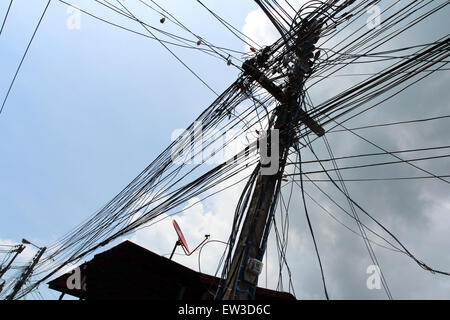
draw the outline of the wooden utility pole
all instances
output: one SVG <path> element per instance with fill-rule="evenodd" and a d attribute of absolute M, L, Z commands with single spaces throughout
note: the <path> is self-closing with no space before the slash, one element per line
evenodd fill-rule
<path fill-rule="evenodd" d="M 31 275 L 34 268 L 44 253 L 46 249 L 46 247 L 42 247 L 44 248 L 40 248 L 36 255 L 34 257 L 31 263 L 25 270 L 22 274 L 21 278 L 18 280 L 12 292 L 6 299 L 7 300 L 13 300 L 16 295 Z"/>
<path fill-rule="evenodd" d="M 282 89 L 265 76 L 254 63 L 252 59 L 246 61 L 243 65 L 244 72 L 265 89 L 278 101 L 279 105 L 275 111 L 276 119 L 273 127 L 268 129 L 279 129 L 279 164 L 277 173 L 272 175 L 258 175 L 250 203 L 232 260 L 230 270 L 222 290 L 220 297 L 226 300 L 234 299 L 243 300 L 252 300 L 262 266 L 261 261 L 265 251 L 265 242 L 263 238 L 268 234 L 272 217 L 269 214 L 270 210 L 278 191 L 276 187 L 283 174 L 288 151 L 291 146 L 294 130 L 300 121 L 317 135 L 322 136 L 325 130 L 299 106 L 299 98 L 303 89 L 305 75 L 309 73 L 313 64 L 313 58 L 314 44 L 318 41 L 321 27 L 319 22 L 311 19 L 298 29 L 297 33 L 292 39 L 296 56 L 289 81 L 286 87 Z"/>

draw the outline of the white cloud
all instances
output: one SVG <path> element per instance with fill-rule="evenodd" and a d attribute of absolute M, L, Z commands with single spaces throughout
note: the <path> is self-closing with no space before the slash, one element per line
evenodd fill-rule
<path fill-rule="evenodd" d="M 184 207 L 183 214 L 172 216 L 165 214 L 156 219 L 163 219 L 155 225 L 141 229 L 131 236 L 130 240 L 158 254 L 168 257 L 172 250 L 178 238 L 171 221 L 175 219 L 179 225 L 185 237 L 190 250 L 193 250 L 200 242 L 204 240 L 206 234 L 210 234 L 212 239 L 227 241 L 228 233 L 228 218 L 219 215 L 224 211 L 220 208 L 214 212 L 206 207 L 205 203 L 198 198 L 191 198 Z M 224 245 L 218 244 L 209 244 L 202 252 L 202 271 L 210 271 L 215 268 L 219 257 L 224 248 Z M 182 248 L 177 248 L 177 255 L 172 259 L 195 270 L 198 270 L 198 266 L 197 253 L 188 257 L 180 254 L 183 253 Z M 218 199 L 219 203 L 227 203 L 226 196 L 222 196 L 223 202 Z M 214 248 L 219 250 L 209 250 L 209 247 Z M 213 204 L 212 209 L 217 208 Z"/>
<path fill-rule="evenodd" d="M 400 239 L 421 259 L 435 267 L 447 270 L 450 262 L 445 254 L 449 241 L 448 237 L 450 209 L 446 193 L 438 186 L 447 187 L 441 183 L 429 181 L 421 186 L 420 182 L 384 184 L 348 184 L 352 197 L 378 219 Z M 327 217 L 308 200 L 308 206 L 318 242 L 330 294 L 332 298 L 381 299 L 387 298 L 382 291 L 368 291 L 365 286 L 366 276 L 365 271 L 370 262 L 362 240 Z M 422 82 L 394 99 L 354 120 L 346 126 L 362 125 L 417 118 L 447 113 L 448 108 L 442 87 L 447 82 L 444 73 L 435 76 L 435 86 L 440 85 L 438 89 Z M 292 201 L 298 205 L 292 207 L 291 212 L 289 255 L 296 293 L 299 298 L 323 299 L 322 286 L 310 234 L 303 218 L 303 209 L 298 204 L 302 199 L 297 189 Z M 419 268 L 416 264 L 405 256 L 374 246 L 390 284 L 395 298 L 427 298 L 448 297 L 449 280 L 441 276 L 433 276 Z M 415 127 L 396 127 L 358 133 L 390 150 L 406 149 L 433 145 L 445 145 L 445 132 L 442 127 L 429 125 L 419 130 Z M 258 9 L 248 14 L 243 30 L 246 35 L 262 45 L 269 45 L 280 36 L 262 10 Z M 310 91 L 313 102 L 317 104 L 350 87 L 365 78 L 357 77 L 328 78 Z M 329 137 L 335 156 L 381 151 L 351 135 L 336 134 Z M 318 201 L 349 226 L 356 230 L 356 225 L 328 200 L 309 184 L 306 189 Z M 367 64 L 358 64 L 344 69 L 339 73 L 375 73 L 387 64 Z M 340 43 L 346 36 L 355 36 L 356 28 L 347 28 L 337 37 L 331 38 L 322 46 L 328 48 L 349 44 L 349 40 Z M 269 248 L 269 283 L 278 279 L 276 250 L 273 241 Z M 397 167 L 368 171 L 357 171 L 360 176 L 383 176 L 409 174 L 405 171 L 396 171 Z M 414 33 L 387 43 L 391 48 L 406 46 L 412 43 L 425 43 Z M 322 183 L 322 188 L 347 209 L 348 205 L 341 195 Z M 437 99 L 433 103 L 419 104 L 431 91 L 433 95 L 429 100 Z M 410 170 L 411 175 L 419 175 L 420 171 L 404 166 L 403 170 Z M 317 147 L 318 156 L 328 157 L 326 153 L 321 147 Z M 352 172 L 344 171 L 344 176 L 350 179 Z M 264 284 L 264 272 L 260 279 L 260 284 Z M 444 165 L 436 165 L 437 169 L 444 169 Z M 430 163 L 421 163 L 426 169 Z M 386 161 L 395 160 L 387 156 Z M 363 28 L 360 34 L 368 30 Z"/>
<path fill-rule="evenodd" d="M 31 245 L 25 245 L 25 249 L 18 255 L 14 263 L 17 264 L 25 264 L 29 263 L 37 252 L 37 249 Z M 20 244 L 20 243 L 7 239 L 0 239 L 0 244 L 5 245 L 14 246 Z"/>
<path fill-rule="evenodd" d="M 280 38 L 280 34 L 263 11 L 262 9 L 258 8 L 247 15 L 243 28 L 243 32 L 247 37 L 247 43 L 254 45 L 254 42 L 261 46 L 270 45 L 274 42 Z M 294 15 L 292 8 L 283 0 L 279 1 L 279 3 L 289 14 Z M 306 2 L 306 0 L 290 0 L 289 2 L 295 9 L 300 8 L 300 5 Z M 248 52 L 250 48 L 247 45 L 245 49 Z"/>
<path fill-rule="evenodd" d="M 278 32 L 275 27 L 271 24 L 267 17 L 261 9 L 257 9 L 249 13 L 245 20 L 245 23 L 243 28 L 243 32 L 248 38 L 247 43 L 253 44 L 252 40 L 261 46 L 269 45 L 276 41 L 280 36 Z M 245 51 L 249 51 L 249 47 L 247 46 Z"/>

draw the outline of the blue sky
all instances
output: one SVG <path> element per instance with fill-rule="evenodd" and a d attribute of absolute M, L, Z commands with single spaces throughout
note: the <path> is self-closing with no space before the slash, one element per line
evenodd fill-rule
<path fill-rule="evenodd" d="M 3 221 L 8 225 L 2 224 L 2 238 L 15 239 L 30 237 L 43 242 L 53 239 L 89 215 L 113 196 L 150 162 L 170 141 L 171 132 L 176 128 L 185 128 L 215 96 L 198 81 L 157 42 L 129 33 L 83 15 L 80 30 L 70 30 L 65 26 L 69 15 L 66 5 L 53 0 L 34 41 L 0 118 L 1 167 L 9 169 L 0 172 Z M 39 0 L 15 0 L 3 34 L 0 39 L 2 76 L 0 82 L 1 93 L 5 93 L 45 4 Z M 188 26 L 212 42 L 241 50 L 244 46 L 193 1 L 168 4 L 168 8 Z M 218 91 L 226 87 L 236 75 L 236 69 L 227 68 L 223 62 L 200 53 L 192 54 L 184 49 L 175 49 L 187 63 Z M 211 6 L 239 28 L 249 10 L 255 8 L 250 0 L 246 5 L 234 6 L 213 2 Z M 80 7 L 89 10 L 96 10 L 108 18 L 108 11 L 86 1 L 79 1 Z M 149 14 L 150 20 L 159 24 L 159 15 Z M 2 1 L 0 12 L 6 12 L 7 3 Z"/>
<path fill-rule="evenodd" d="M 175 129 L 184 128 L 216 97 L 157 42 L 116 28 L 85 15 L 81 16 L 81 29 L 70 30 L 67 26 L 68 6 L 53 0 L 26 58 L 0 119 L 0 240 L 18 242 L 24 237 L 42 246 L 52 243 L 100 208 L 118 193 L 170 143 L 171 134 Z M 349 187 L 357 199 L 380 216 L 423 257 L 444 269 L 449 269 L 450 259 L 445 253 L 448 248 L 450 228 L 448 191 L 436 182 L 427 182 L 421 185 L 413 183 L 369 186 L 353 185 Z M 361 244 L 317 213 L 318 237 L 324 253 L 324 260 L 333 298 L 384 298 L 383 294 L 366 291 L 365 284 L 367 258 Z M 448 72 L 434 75 L 416 87 L 382 107 L 358 119 L 353 125 L 361 125 L 449 114 Z M 42 0 L 15 0 L 0 40 L 0 98 L 4 96 L 46 2 Z M 388 276 L 393 283 L 394 296 L 402 298 L 424 298 L 448 297 L 450 283 L 425 273 L 408 260 L 381 253 L 382 258 L 390 268 Z M 305 221 L 297 215 L 293 215 L 290 252 L 297 275 L 295 282 L 298 296 L 315 299 L 322 298 L 320 278 Z M 165 1 L 164 6 L 192 30 L 215 44 L 242 51 L 245 46 L 193 0 L 185 1 Z M 191 212 L 191 218 L 179 217 L 189 242 L 193 244 L 207 231 L 227 237 L 221 227 L 239 190 L 233 190 L 219 201 L 205 203 Z M 395 149 L 448 144 L 449 134 L 448 125 L 444 122 L 419 130 L 400 130 L 370 131 L 368 135 L 373 140 Z M 199 52 L 176 48 L 175 52 L 219 93 L 237 78 L 238 71 L 224 62 Z M 397 41 L 397 47 L 434 40 L 446 33 L 448 8 Z M 205 1 L 207 5 L 241 31 L 250 13 L 258 9 L 253 1 Z M 158 229 L 150 228 L 148 233 L 135 235 L 133 240 L 160 254 L 171 250 L 175 235 L 169 224 Z M 336 135 L 329 138 L 337 154 L 353 154 L 373 151 L 358 140 Z M 90 12 L 145 33 L 144 29 L 87 0 L 69 0 Z M 313 100 L 319 102 L 347 85 L 346 79 L 328 84 L 311 93 Z M 266 21 L 260 16 L 249 30 L 268 43 L 276 37 Z M 168 23 L 160 24 L 158 14 L 141 11 L 140 15 L 154 26 L 174 30 Z M 448 161 L 430 168 L 448 173 Z M 1 1 L 0 18 L 6 12 L 8 1 Z M 213 271 L 212 257 L 205 265 L 206 270 Z M 196 261 L 179 259 L 195 269 Z M 275 253 L 275 248 L 269 246 L 269 252 Z"/>
<path fill-rule="evenodd" d="M 119 29 L 83 14 L 80 21 L 80 29 L 67 28 L 68 19 L 74 15 L 65 4 L 53 0 L 50 5 L 16 80 L 0 119 L 0 167 L 0 187 L 1 211 L 0 240 L 17 243 L 24 237 L 41 246 L 52 243 L 92 214 L 115 195 L 159 154 L 170 142 L 172 132 L 178 128 L 184 128 L 216 97 L 157 42 Z M 0 93 L 3 98 L 46 3 L 41 0 L 15 0 L 0 38 Z M 213 43 L 242 51 L 244 45 L 194 1 L 171 1 L 164 7 L 192 30 Z M 226 66 L 225 62 L 199 52 L 177 48 L 171 49 L 218 92 L 227 87 L 237 75 L 237 70 Z M 218 12 L 240 30 L 248 12 L 256 8 L 252 1 L 235 7 L 223 2 L 210 3 L 212 9 Z M 85 10 L 143 33 L 144 29 L 90 1 L 68 1 Z M 163 25 L 158 22 L 161 16 L 149 10 L 139 14 L 157 27 L 170 28 L 168 21 Z M 5 15 L 9 2 L 3 0 L 0 4 L 1 17 Z"/>

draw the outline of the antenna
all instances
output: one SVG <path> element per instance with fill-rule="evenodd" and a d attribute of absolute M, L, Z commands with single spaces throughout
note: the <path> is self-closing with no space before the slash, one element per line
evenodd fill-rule
<path fill-rule="evenodd" d="M 175 230 L 178 236 L 178 240 L 176 242 L 172 252 L 170 256 L 169 260 L 172 260 L 172 258 L 175 252 L 177 247 L 180 246 L 182 247 L 184 252 L 186 256 L 189 256 L 197 250 L 204 242 L 208 240 L 210 236 L 209 234 L 205 235 L 205 239 L 192 251 L 190 251 L 185 238 L 176 220 L 173 220 L 172 222 Z"/>

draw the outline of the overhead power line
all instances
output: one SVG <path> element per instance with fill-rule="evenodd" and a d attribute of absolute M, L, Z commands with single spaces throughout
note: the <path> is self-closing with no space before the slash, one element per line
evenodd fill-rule
<path fill-rule="evenodd" d="M 0 29 L 0 35 L 2 34 L 5 24 L 13 2 L 13 0 L 10 0 L 10 2 L 5 15 L 2 25 Z"/>
<path fill-rule="evenodd" d="M 37 25 L 30 40 L 22 57 L 18 67 L 11 82 L 4 99 L 2 105 L 0 109 L 0 114 L 1 114 L 3 110 L 16 79 L 24 61 L 26 56 L 38 30 L 50 4 L 51 0 L 48 0 L 48 1 L 41 16 Z"/>

